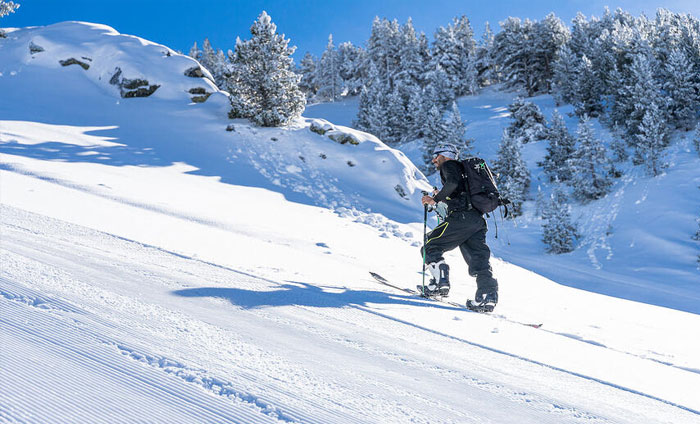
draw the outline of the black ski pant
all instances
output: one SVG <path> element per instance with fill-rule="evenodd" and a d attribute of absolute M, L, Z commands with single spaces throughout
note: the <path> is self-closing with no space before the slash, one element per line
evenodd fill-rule
<path fill-rule="evenodd" d="M 427 242 L 421 250 L 421 256 L 425 248 L 425 264 L 444 260 L 443 254 L 458 246 L 468 266 L 469 276 L 476 277 L 477 287 L 477 293 L 485 293 L 498 290 L 498 282 L 493 276 L 492 269 L 490 265 L 490 250 L 486 243 L 487 224 L 484 218 L 478 211 L 473 209 L 465 211 L 458 211 L 450 213 L 446 220 L 432 230 L 427 236 Z"/>

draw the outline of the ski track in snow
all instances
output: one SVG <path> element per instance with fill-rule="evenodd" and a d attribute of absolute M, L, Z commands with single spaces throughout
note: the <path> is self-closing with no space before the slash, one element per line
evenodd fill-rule
<path fill-rule="evenodd" d="M 175 292 L 218 284 L 219 294 L 231 286 L 265 291 L 288 284 L 180 255 L 103 233 L 2 206 L 3 249 L 0 258 L 4 265 L 0 274 L 0 300 L 3 306 L 3 346 L 11 346 L 3 355 L 8 364 L 3 370 L 3 378 L 39 379 L 51 373 L 34 373 L 20 365 L 18 351 L 43 348 L 37 357 L 51 356 L 58 365 L 63 361 L 78 362 L 123 391 L 138 391 L 140 409 L 163 412 L 153 422 L 338 422 L 480 422 L 479 404 L 509 405 L 502 410 L 523 413 L 522 422 L 619 422 L 620 417 L 611 418 L 553 398 L 551 391 L 525 390 L 509 377 L 511 368 L 526 374 L 552 373 L 561 386 L 586 387 L 585 393 L 610 392 L 632 404 L 641 404 L 640 413 L 654 404 L 656 408 L 671 408 L 679 422 L 698 412 L 647 395 L 501 351 L 398 318 L 370 304 L 351 304 L 341 309 L 299 305 L 275 308 L 237 306 L 221 296 L 208 296 L 210 301 L 175 310 L 187 296 L 174 304 L 160 304 L 153 295 L 160 290 Z M 18 422 L 41 422 L 52 413 L 94 423 L 123 411 L 110 411 L 111 402 L 86 382 L 85 389 L 70 395 L 90 401 L 70 410 L 64 401 L 45 396 L 44 405 L 18 404 L 18 399 L 34 399 L 31 383 L 26 396 L 1 399 L 0 417 Z M 317 345 L 311 362 L 333 359 L 335 364 L 354 364 L 327 370 L 310 364 L 308 370 L 293 361 L 309 355 L 297 342 L 285 347 L 287 358 L 279 357 L 272 347 L 297 334 L 306 343 Z M 457 344 L 470 351 L 470 361 L 447 352 L 442 359 L 440 348 Z M 231 316 L 213 323 L 209 314 L 196 314 L 199 309 L 223 308 Z M 258 331 L 270 332 L 269 346 L 253 346 L 247 341 Z M 181 403 L 188 404 L 189 418 L 175 413 Z M 425 388 L 425 393 L 412 386 L 412 372 Z M 88 405 L 100 405 L 101 411 L 97 416 Z M 74 380 L 66 383 L 72 388 L 83 385 Z M 147 346 L 159 346 L 162 352 L 154 352 Z M 498 360 L 498 368 L 488 364 Z M 381 378 L 388 371 L 391 379 Z"/>

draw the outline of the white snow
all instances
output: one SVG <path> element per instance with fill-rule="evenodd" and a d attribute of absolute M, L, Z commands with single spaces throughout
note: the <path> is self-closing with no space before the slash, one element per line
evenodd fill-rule
<path fill-rule="evenodd" d="M 685 199 L 677 214 L 650 216 L 658 222 L 639 232 L 641 209 L 670 196 L 665 180 L 689 192 L 697 184 L 697 162 L 679 152 L 677 165 L 661 180 L 638 178 L 617 183 L 617 193 L 583 211 L 608 220 L 590 219 L 590 243 L 568 258 L 542 256 L 534 220 L 524 217 L 515 228 L 498 225 L 511 241 L 510 247 L 491 239 L 501 299 L 494 315 L 482 315 L 416 298 L 373 282 L 370 269 L 407 288 L 420 283 L 421 189 L 430 186 L 404 154 L 363 133 L 344 127 L 351 119 L 327 121 L 335 131 L 352 135 L 358 144 L 342 144 L 310 131 L 311 115 L 286 128 L 258 128 L 238 120 L 227 133 L 226 94 L 217 92 L 202 104 L 191 104 L 186 90 L 202 83 L 181 73 L 195 62 L 158 45 L 98 25 L 75 22 L 11 31 L 0 47 L 0 422 L 17 423 L 223 423 L 292 422 L 315 423 L 480 423 L 692 423 L 700 420 L 700 321 L 697 288 L 679 259 L 650 262 L 655 244 L 686 255 L 681 228 L 669 223 L 690 214 L 698 198 Z M 496 142 L 506 118 L 491 119 L 506 102 L 506 93 L 462 100 L 462 115 Z M 123 99 L 104 79 L 115 66 L 162 85 L 150 98 Z M 452 251 L 453 300 L 461 303 L 476 290 L 459 256 Z M 91 69 L 53 64 L 66 55 L 84 52 L 93 59 Z M 633 287 L 651 295 L 648 304 L 624 299 Z M 487 158 L 498 147 L 478 138 L 480 153 Z M 671 268 L 680 284 L 656 280 Z M 32 41 L 46 49 L 31 59 L 28 46 Z M 600 236 L 610 222 L 616 229 L 614 237 Z M 602 266 L 598 271 L 587 262 L 591 253 Z M 543 323 L 539 330 L 521 323 Z M 630 205 L 647 196 L 635 211 Z M 610 267 L 629 264 L 615 273 Z"/>

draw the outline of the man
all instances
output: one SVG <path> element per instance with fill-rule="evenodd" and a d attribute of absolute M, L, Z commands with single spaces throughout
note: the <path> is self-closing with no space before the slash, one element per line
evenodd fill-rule
<path fill-rule="evenodd" d="M 498 284 L 492 273 L 490 262 L 490 250 L 486 243 L 487 224 L 482 214 L 471 206 L 468 195 L 462 165 L 458 159 L 458 151 L 455 146 L 448 144 L 441 144 L 434 149 L 432 162 L 440 172 L 443 188 L 433 196 L 425 195 L 422 199 L 423 204 L 432 206 L 439 202 L 445 202 L 447 206 L 447 215 L 444 221 L 427 235 L 426 242 L 420 252 L 425 255 L 425 261 L 432 277 L 426 288 L 426 295 L 440 294 L 445 297 L 449 292 L 449 266 L 444 262 L 443 253 L 458 246 L 468 266 L 470 276 L 476 277 L 477 289 L 474 302 L 469 301 L 468 306 L 485 311 L 492 311 L 498 300 Z"/>

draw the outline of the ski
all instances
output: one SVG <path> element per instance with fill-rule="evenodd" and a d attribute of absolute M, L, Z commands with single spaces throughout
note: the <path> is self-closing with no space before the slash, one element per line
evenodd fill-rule
<path fill-rule="evenodd" d="M 421 284 L 414 290 L 396 285 L 378 274 L 370 271 L 370 274 L 376 282 L 403 292 L 428 300 L 447 304 L 470 312 L 483 313 L 491 312 L 479 307 L 468 300 L 466 305 L 447 300 L 440 295 L 432 296 L 424 294 L 423 293 Z M 509 322 L 518 324 L 533 328 L 539 329 L 544 324 L 524 323 L 510 320 L 503 316 L 499 315 L 491 315 Z"/>

